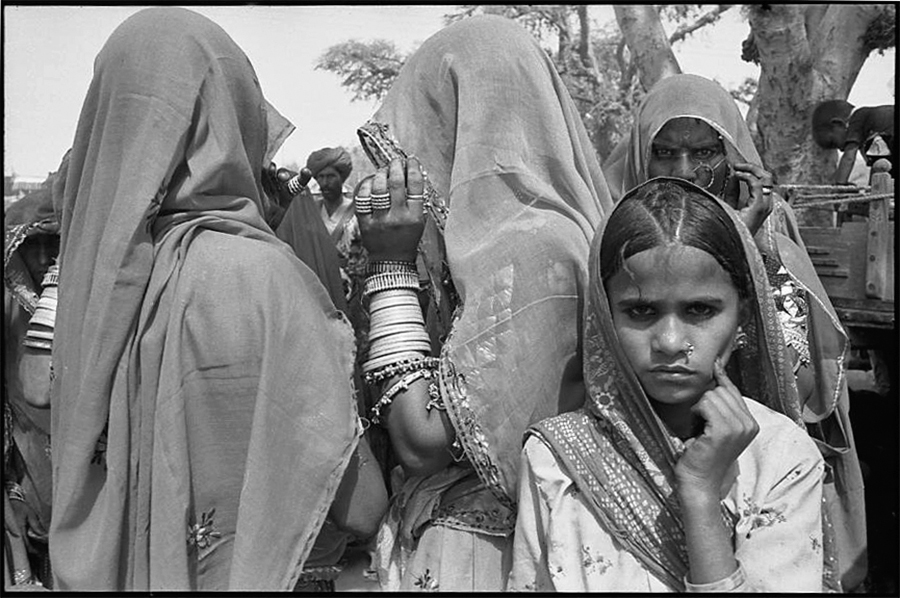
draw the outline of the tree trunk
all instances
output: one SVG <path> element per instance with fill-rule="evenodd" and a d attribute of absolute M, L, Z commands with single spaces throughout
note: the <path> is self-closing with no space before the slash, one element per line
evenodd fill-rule
<path fill-rule="evenodd" d="M 618 24 L 631 54 L 633 64 L 637 65 L 640 80 L 644 90 L 649 90 L 658 80 L 682 72 L 673 52 L 654 5 L 615 5 L 614 9 Z"/>
<path fill-rule="evenodd" d="M 774 174 L 777 183 L 825 184 L 829 182 L 837 164 L 837 151 L 823 150 L 812 140 L 810 124 L 812 112 L 817 103 L 825 99 L 846 99 L 867 54 L 862 47 L 862 37 L 872 16 L 866 8 L 851 4 L 813 5 L 789 5 L 770 4 L 752 6 L 749 15 L 749 21 L 758 51 L 761 69 L 757 96 L 758 100 L 757 132 L 758 149 L 768 170 Z M 809 212 L 806 217 L 807 224 L 825 224 L 831 217 L 827 213 Z"/>

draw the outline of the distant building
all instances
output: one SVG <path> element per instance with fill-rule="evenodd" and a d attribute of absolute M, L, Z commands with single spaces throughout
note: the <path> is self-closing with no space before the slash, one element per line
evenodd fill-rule
<path fill-rule="evenodd" d="M 41 189 L 44 185 L 48 177 L 21 176 L 14 174 L 4 176 L 4 207 L 7 207 L 30 192 Z"/>

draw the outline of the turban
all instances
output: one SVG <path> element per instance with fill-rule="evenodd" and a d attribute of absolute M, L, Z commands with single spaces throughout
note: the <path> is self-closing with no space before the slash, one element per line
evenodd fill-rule
<path fill-rule="evenodd" d="M 323 169 L 330 166 L 336 169 L 342 178 L 342 180 L 346 180 L 352 170 L 352 163 L 350 154 L 343 148 L 340 147 L 336 148 L 325 148 L 312 152 L 308 158 L 306 166 L 312 173 L 313 177 L 317 176 Z"/>

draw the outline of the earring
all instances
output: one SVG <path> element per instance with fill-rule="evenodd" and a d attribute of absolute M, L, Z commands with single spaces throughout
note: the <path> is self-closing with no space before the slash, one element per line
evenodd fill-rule
<path fill-rule="evenodd" d="M 689 360 L 695 348 L 693 344 L 689 342 L 688 341 L 685 348 L 683 351 L 687 359 Z"/>
<path fill-rule="evenodd" d="M 734 341 L 734 350 L 738 350 L 746 348 L 749 343 L 748 336 L 742 329 L 739 325 L 736 334 Z"/>

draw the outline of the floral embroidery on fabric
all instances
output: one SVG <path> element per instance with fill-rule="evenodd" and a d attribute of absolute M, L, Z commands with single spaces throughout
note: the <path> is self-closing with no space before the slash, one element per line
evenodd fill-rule
<path fill-rule="evenodd" d="M 811 543 L 811 547 L 814 552 L 818 553 L 820 552 L 822 548 L 822 544 L 819 538 L 815 537 L 810 537 Z"/>
<path fill-rule="evenodd" d="M 780 522 L 785 522 L 786 520 L 783 514 L 785 508 L 784 506 L 773 508 L 762 508 L 751 499 L 745 496 L 744 501 L 746 505 L 742 512 L 742 527 L 750 526 L 746 533 L 746 538 L 749 539 L 753 531 L 763 528 L 768 527 Z"/>
<path fill-rule="evenodd" d="M 200 522 L 188 527 L 188 535 L 187 542 L 189 547 L 197 546 L 200 549 L 205 549 L 209 547 L 212 539 L 221 537 L 221 533 L 217 531 L 213 528 L 214 523 L 215 507 L 209 511 L 202 513 Z"/>
<path fill-rule="evenodd" d="M 612 565 L 612 564 L 607 558 L 600 554 L 594 555 L 591 554 L 591 550 L 589 546 L 582 546 L 582 566 L 588 574 L 595 572 L 601 575 L 605 573 Z"/>
<path fill-rule="evenodd" d="M 439 585 L 436 579 L 430 574 L 430 569 L 426 569 L 424 573 L 416 578 L 414 585 L 415 586 L 421 589 L 421 591 L 435 592 L 439 590 Z"/>
<path fill-rule="evenodd" d="M 487 510 L 483 509 L 467 509 L 459 508 L 453 503 L 439 508 L 432 523 L 434 525 L 443 525 L 457 529 L 466 529 L 484 533 L 505 536 L 511 533 L 515 528 L 515 512 L 504 507 Z"/>

